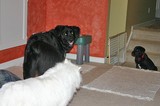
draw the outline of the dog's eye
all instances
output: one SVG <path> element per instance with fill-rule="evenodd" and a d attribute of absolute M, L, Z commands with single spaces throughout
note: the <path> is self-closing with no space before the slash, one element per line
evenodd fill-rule
<path fill-rule="evenodd" d="M 66 36 L 67 36 L 67 33 L 63 34 Z"/>
<path fill-rule="evenodd" d="M 72 35 L 75 33 L 71 32 Z"/>

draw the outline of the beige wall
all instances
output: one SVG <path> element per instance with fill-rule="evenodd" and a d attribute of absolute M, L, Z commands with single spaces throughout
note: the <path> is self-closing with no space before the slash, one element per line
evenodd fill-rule
<path fill-rule="evenodd" d="M 128 0 L 109 0 L 109 14 L 108 27 L 107 38 L 109 38 L 110 37 L 126 31 L 126 24 L 127 10 Z M 109 55 L 108 42 L 106 42 L 106 56 L 108 57 Z M 108 59 L 106 59 L 107 64 L 108 63 Z"/>
<path fill-rule="evenodd" d="M 132 25 L 134 25 L 146 22 L 147 21 L 153 20 L 155 17 L 155 16 L 156 0 L 128 0 L 128 5 L 127 18 L 127 22 L 126 26 L 128 33 Z"/>
<path fill-rule="evenodd" d="M 109 16 L 108 33 L 107 37 L 113 36 L 119 33 L 130 30 L 132 25 L 140 24 L 141 23 L 152 20 L 155 18 L 155 12 L 156 4 L 156 0 L 110 0 L 110 7 Z"/>
<path fill-rule="evenodd" d="M 125 32 L 126 26 L 126 22 L 127 10 L 128 0 L 110 0 L 110 7 L 109 20 L 109 24 L 108 37 L 116 35 L 120 33 Z"/>

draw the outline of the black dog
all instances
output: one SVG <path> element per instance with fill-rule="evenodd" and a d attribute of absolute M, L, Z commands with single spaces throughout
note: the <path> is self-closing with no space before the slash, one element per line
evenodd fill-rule
<path fill-rule="evenodd" d="M 157 68 L 152 61 L 147 55 L 145 52 L 145 48 L 144 48 L 140 46 L 136 46 L 132 52 L 131 54 L 134 58 L 135 57 L 136 68 L 143 69 L 153 70 L 157 71 L 158 69 Z"/>
<path fill-rule="evenodd" d="M 73 47 L 73 46 L 78 38 L 80 33 L 80 28 L 75 26 L 68 26 L 58 25 L 53 29 L 47 32 L 42 33 L 38 33 L 31 36 L 28 40 L 25 50 L 23 68 L 23 73 L 24 79 L 37 76 L 37 75 L 41 75 L 48 69 L 54 66 L 56 63 L 64 61 L 67 52 L 69 52 Z"/>

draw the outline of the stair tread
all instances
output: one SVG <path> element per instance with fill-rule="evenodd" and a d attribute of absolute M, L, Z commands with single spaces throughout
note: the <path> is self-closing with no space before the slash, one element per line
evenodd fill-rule
<path fill-rule="evenodd" d="M 155 53 L 159 53 L 160 49 L 159 45 L 160 47 L 160 42 L 156 42 L 155 40 L 154 42 L 152 41 L 153 42 L 149 41 L 138 40 L 132 39 L 129 44 L 127 49 L 132 50 L 133 50 L 135 46 L 141 46 L 145 48 L 147 52 L 149 52 L 153 53 L 151 52 Z"/>
<path fill-rule="evenodd" d="M 147 43 L 158 44 L 160 45 L 160 41 L 155 41 L 146 39 L 142 39 L 134 38 L 130 40 L 133 41 L 142 42 L 143 40 L 143 43 Z"/>
<path fill-rule="evenodd" d="M 126 60 L 124 64 L 121 66 L 126 66 L 130 67 L 135 68 L 135 63 L 134 58 L 131 54 L 131 53 L 133 50 L 135 46 L 141 46 L 145 48 L 146 49 L 146 53 L 149 57 L 155 64 L 158 68 L 160 72 L 160 51 L 159 53 L 160 49 L 160 29 L 155 29 L 157 30 L 151 29 L 150 29 L 146 27 L 147 28 L 142 28 L 134 29 L 133 31 L 133 35 L 131 39 L 127 49 L 126 52 Z"/>
<path fill-rule="evenodd" d="M 138 31 L 147 32 L 156 33 L 160 33 L 160 29 L 153 29 L 141 28 L 135 28 L 134 31 Z"/>
<path fill-rule="evenodd" d="M 130 62 L 126 62 L 120 65 L 122 66 L 134 68 L 136 67 L 135 63 Z M 157 66 L 158 70 L 159 72 L 160 70 L 160 66 Z"/>
<path fill-rule="evenodd" d="M 145 52 L 149 55 L 160 56 L 160 52 L 147 52 L 147 51 Z M 128 49 L 127 52 L 129 52 L 131 55 L 131 52 L 134 50 Z"/>
<path fill-rule="evenodd" d="M 139 29 L 135 29 L 133 32 L 133 34 L 132 38 L 135 39 L 141 39 L 155 41 L 160 41 L 160 31 L 156 32 L 158 31 L 143 30 Z M 159 30 L 160 30 L 160 29 L 159 28 Z"/>

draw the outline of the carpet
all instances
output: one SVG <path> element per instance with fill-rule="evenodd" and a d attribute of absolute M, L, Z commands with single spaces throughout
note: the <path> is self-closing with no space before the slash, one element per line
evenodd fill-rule
<path fill-rule="evenodd" d="M 96 67 L 96 66 L 84 64 L 79 66 L 82 68 L 80 69 L 82 72 L 82 74 L 84 74 L 90 71 Z"/>
<path fill-rule="evenodd" d="M 86 89 L 93 90 L 94 90 L 107 93 L 112 93 L 117 95 L 126 96 L 138 99 L 149 100 L 153 100 L 154 97 L 156 93 L 160 87 L 160 72 L 144 70 L 141 70 L 132 68 L 117 66 L 113 66 L 113 68 L 112 68 L 100 76 L 96 79 L 86 85 L 85 85 L 81 87 Z"/>

